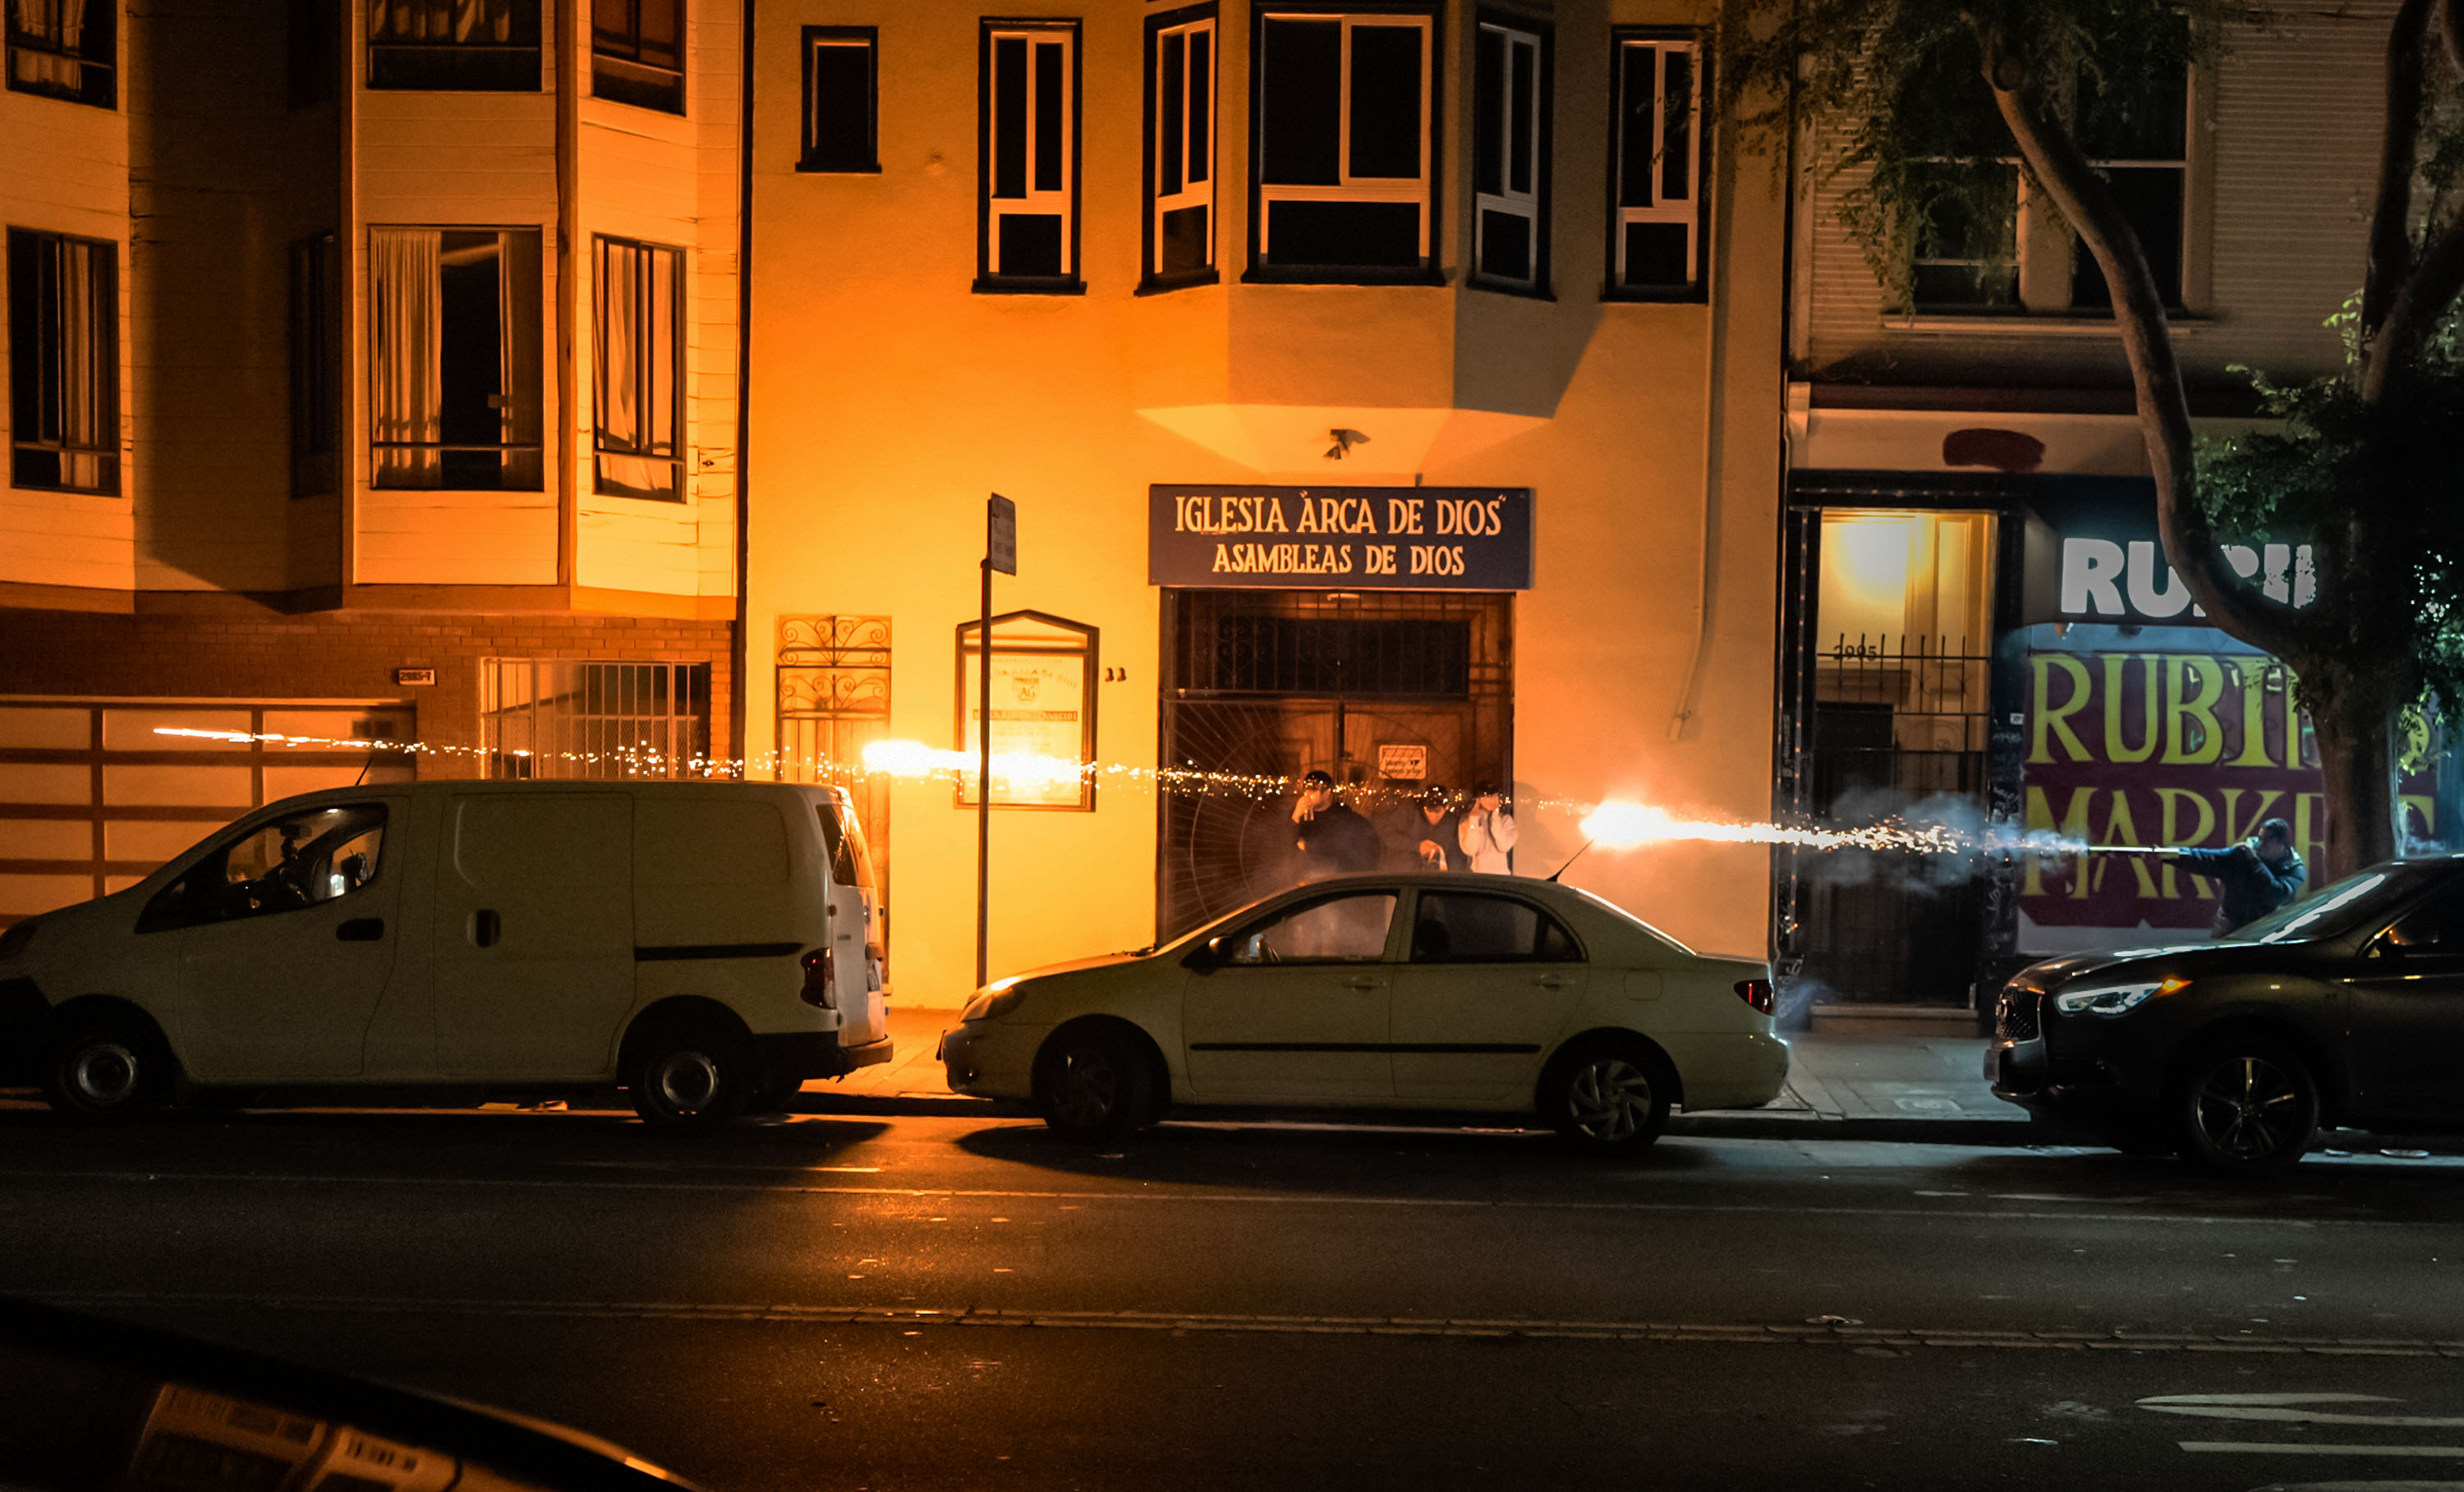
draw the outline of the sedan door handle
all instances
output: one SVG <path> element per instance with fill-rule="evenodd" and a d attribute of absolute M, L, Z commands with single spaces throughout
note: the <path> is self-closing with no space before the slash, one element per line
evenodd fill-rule
<path fill-rule="evenodd" d="M 363 917 L 345 920 L 338 925 L 335 935 L 339 941 L 378 941 L 384 939 L 385 924 L 381 918 Z"/>
<path fill-rule="evenodd" d="M 468 939 L 473 946 L 484 949 L 495 944 L 501 934 L 501 922 L 498 913 L 492 910 L 483 909 L 473 911 L 470 915 L 467 931 Z"/>
<path fill-rule="evenodd" d="M 1566 977 L 1554 976 L 1541 976 L 1532 979 L 1531 983 L 1537 987 L 1552 990 L 1568 987 L 1573 981 Z"/>
<path fill-rule="evenodd" d="M 1354 977 L 1342 981 L 1343 987 L 1353 990 L 1366 991 L 1385 988 L 1386 980 L 1366 977 Z"/>

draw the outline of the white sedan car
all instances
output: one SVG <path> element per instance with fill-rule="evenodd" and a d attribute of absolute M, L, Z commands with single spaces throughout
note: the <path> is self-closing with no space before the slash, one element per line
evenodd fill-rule
<path fill-rule="evenodd" d="M 985 985 L 940 1044 L 951 1088 L 963 1094 L 1033 1100 L 1051 1129 L 1079 1139 L 1105 1140 L 1157 1119 L 1173 1104 L 1538 1113 L 1578 1149 L 1611 1152 L 1649 1144 L 1676 1104 L 1696 1109 L 1763 1106 L 1782 1090 L 1789 1052 L 1774 1035 L 1768 964 L 1697 954 L 1595 895 L 1554 884 L 1501 876 L 1419 874 L 1351 877 L 1315 883 L 1250 906 L 1161 948 L 1043 968 Z"/>

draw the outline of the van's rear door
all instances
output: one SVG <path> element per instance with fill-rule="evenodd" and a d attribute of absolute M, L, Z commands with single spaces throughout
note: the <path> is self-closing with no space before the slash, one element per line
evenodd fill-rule
<path fill-rule="evenodd" d="M 843 1048 L 869 1045 L 887 1038 L 883 918 L 872 863 L 859 819 L 847 800 L 835 794 L 817 804 L 830 856 L 831 932 Z"/>

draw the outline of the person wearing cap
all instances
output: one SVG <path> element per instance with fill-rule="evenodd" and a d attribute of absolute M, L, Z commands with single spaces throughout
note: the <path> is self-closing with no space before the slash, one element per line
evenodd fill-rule
<path fill-rule="evenodd" d="M 1507 807 L 1499 784 L 1484 779 L 1475 786 L 1470 806 L 1463 812 L 1458 830 L 1458 844 L 1474 872 L 1504 875 L 1511 873 L 1508 856 L 1517 841 L 1515 821 Z"/>
<path fill-rule="evenodd" d="M 2294 845 L 2292 825 L 2278 817 L 2265 821 L 2252 839 L 2218 848 L 2168 848 L 2166 860 L 2215 880 L 2222 895 L 2214 921 L 2214 933 L 2221 938 L 2292 902 L 2300 894 L 2308 871 Z"/>
<path fill-rule="evenodd" d="M 1302 779 L 1300 795 L 1291 814 L 1301 881 L 1375 870 L 1381 850 L 1375 830 L 1357 813 L 1336 800 L 1332 777 L 1321 770 L 1310 770 Z"/>
<path fill-rule="evenodd" d="M 1460 845 L 1460 824 L 1462 814 L 1449 788 L 1432 782 L 1423 787 L 1402 816 L 1393 842 L 1402 852 L 1401 859 L 1409 868 L 1425 871 L 1467 871 L 1470 861 Z"/>

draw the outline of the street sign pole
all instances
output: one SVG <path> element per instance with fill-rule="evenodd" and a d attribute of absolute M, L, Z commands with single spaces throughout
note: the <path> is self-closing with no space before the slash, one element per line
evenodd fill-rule
<path fill-rule="evenodd" d="M 996 571 L 1016 576 L 1016 515 L 1014 502 L 996 494 L 988 501 L 985 554 L 980 566 L 978 713 L 979 756 L 978 861 L 976 966 L 977 986 L 980 988 L 989 978 L 989 843 L 991 765 L 993 577 Z"/>

